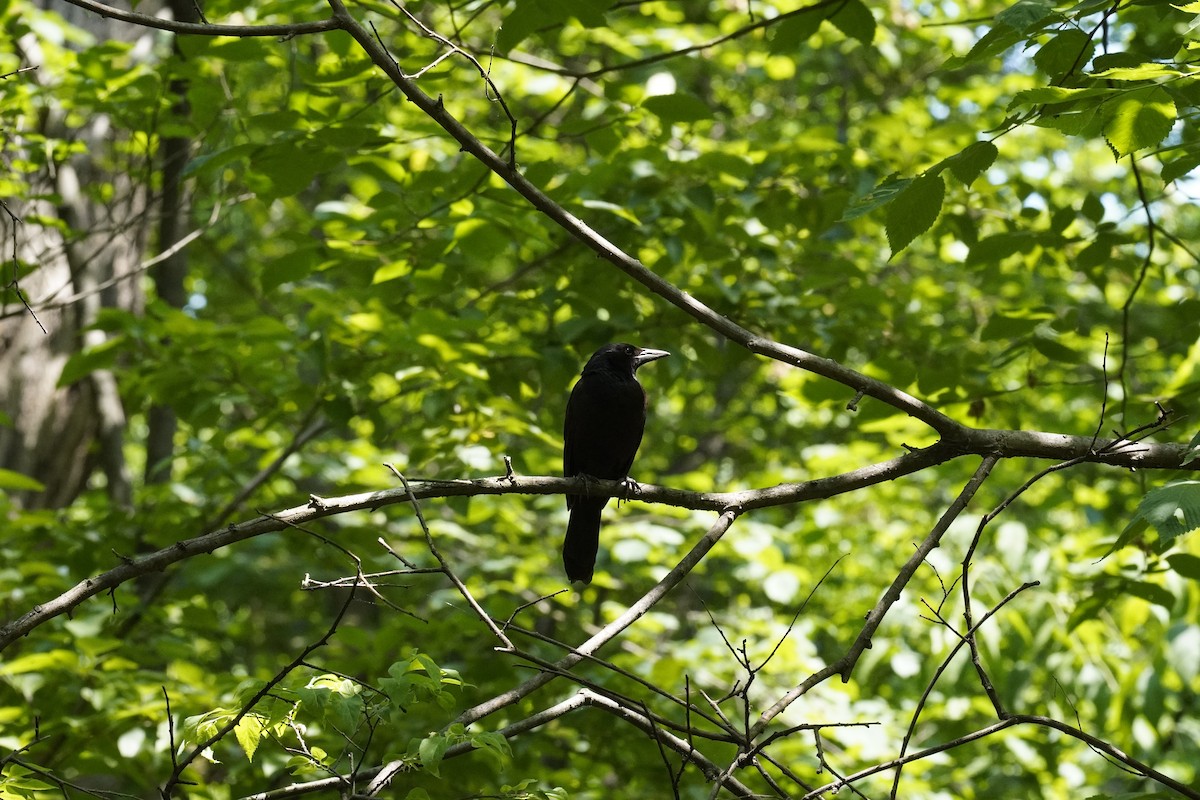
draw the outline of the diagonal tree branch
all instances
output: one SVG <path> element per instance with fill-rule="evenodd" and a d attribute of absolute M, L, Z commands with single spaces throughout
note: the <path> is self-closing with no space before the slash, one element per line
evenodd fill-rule
<path fill-rule="evenodd" d="M 341 28 L 342 24 L 333 18 L 309 22 L 282 24 L 244 25 L 230 25 L 184 22 L 166 19 L 121 9 L 93 0 L 66 0 L 66 2 L 101 16 L 150 28 L 185 34 L 208 36 L 254 37 L 266 36 L 275 37 L 292 37 L 300 35 L 325 32 Z"/>
<path fill-rule="evenodd" d="M 899 598 L 902 591 L 918 568 L 938 545 L 951 524 L 962 512 L 997 462 L 996 456 L 986 456 L 963 489 L 943 514 L 934 527 L 903 566 L 883 596 L 867 615 L 866 623 L 847 652 L 839 659 L 811 676 L 788 692 L 763 713 L 750 731 L 751 739 L 760 735 L 770 723 L 793 702 L 814 687 L 838 673 L 844 682 L 848 680 L 861 654 L 870 644 L 872 637 L 890 608 Z"/>

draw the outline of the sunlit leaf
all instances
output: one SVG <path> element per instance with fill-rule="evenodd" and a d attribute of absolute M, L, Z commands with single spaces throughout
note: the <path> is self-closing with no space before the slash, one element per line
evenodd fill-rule
<path fill-rule="evenodd" d="M 1103 106 L 1105 121 L 1105 136 L 1118 155 L 1125 155 L 1144 148 L 1156 145 L 1164 139 L 1170 131 L 1176 119 L 1176 107 L 1170 96 L 1162 87 L 1149 86 L 1131 90 L 1108 102 Z"/>

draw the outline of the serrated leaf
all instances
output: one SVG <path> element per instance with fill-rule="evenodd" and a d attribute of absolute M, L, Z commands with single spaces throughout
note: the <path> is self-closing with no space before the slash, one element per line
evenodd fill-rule
<path fill-rule="evenodd" d="M 1101 87 L 1070 88 L 1060 87 L 1039 87 L 1018 92 L 1008 104 L 1009 110 L 1025 106 L 1034 106 L 1061 103 L 1105 95 L 1115 95 L 1119 90 Z"/>
<path fill-rule="evenodd" d="M 873 15 L 868 7 L 860 0 L 850 0 L 843 4 L 839 10 L 829 18 L 830 22 L 849 38 L 855 39 L 867 46 L 872 44 L 876 30 L 876 23 Z"/>
<path fill-rule="evenodd" d="M 1177 117 L 1176 107 L 1169 94 L 1160 86 L 1148 86 L 1135 89 L 1105 103 L 1102 107 L 1105 121 L 1104 130 L 1105 137 L 1118 156 L 1123 156 L 1144 148 L 1156 145 L 1162 141 L 1170 131 Z"/>
<path fill-rule="evenodd" d="M 981 174 L 992 166 L 998 154 L 998 149 L 992 142 L 980 141 L 973 143 L 957 154 L 946 159 L 942 165 L 948 168 L 956 178 L 968 188 Z"/>
<path fill-rule="evenodd" d="M 1200 528 L 1200 481 L 1185 481 L 1154 489 L 1143 497 L 1132 519 L 1119 538 L 1115 550 L 1133 538 L 1127 534 L 1137 526 L 1142 529 L 1147 525 L 1153 526 L 1159 537 L 1157 548 L 1160 552 L 1171 546 L 1178 537 Z"/>
<path fill-rule="evenodd" d="M 255 753 L 262 738 L 265 727 L 263 719 L 255 714 L 248 714 L 239 721 L 234 730 L 235 736 L 239 744 L 247 756 L 248 761 L 252 762 Z"/>
<path fill-rule="evenodd" d="M 1185 74 L 1164 64 L 1150 62 L 1131 67 L 1119 67 L 1108 69 L 1092 74 L 1093 77 L 1121 81 L 1139 81 L 1160 78 L 1178 77 Z"/>
<path fill-rule="evenodd" d="M 709 119 L 713 116 L 710 107 L 697 97 L 687 94 L 678 93 L 648 97 L 643 102 L 641 106 L 668 124 L 695 122 Z"/>
<path fill-rule="evenodd" d="M 471 735 L 470 740 L 473 747 L 489 752 L 494 755 L 500 765 L 504 763 L 511 757 L 511 747 L 508 741 L 502 734 L 495 732 L 481 732 Z"/>
<path fill-rule="evenodd" d="M 918 236 L 930 229 L 940 214 L 945 192 L 945 184 L 940 174 L 930 173 L 912 180 L 889 206 L 886 221 L 886 232 L 892 256 L 902 251 Z"/>
<path fill-rule="evenodd" d="M 1135 540 L 1140 538 L 1149 527 L 1147 520 L 1135 514 L 1134 518 L 1128 523 L 1116 540 L 1102 558 L 1107 558 L 1107 556 L 1125 547 Z"/>

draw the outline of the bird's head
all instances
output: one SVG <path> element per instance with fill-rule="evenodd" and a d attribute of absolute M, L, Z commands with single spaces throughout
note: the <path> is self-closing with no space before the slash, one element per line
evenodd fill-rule
<path fill-rule="evenodd" d="M 671 354 L 666 351 L 639 347 L 626 343 L 615 343 L 603 346 L 592 355 L 584 369 L 585 373 L 591 370 L 609 370 L 633 373 L 642 365 L 665 357 Z"/>

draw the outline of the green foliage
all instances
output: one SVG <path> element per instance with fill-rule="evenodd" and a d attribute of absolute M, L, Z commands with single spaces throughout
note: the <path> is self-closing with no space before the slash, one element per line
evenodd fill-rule
<path fill-rule="evenodd" d="M 518 137 L 474 65 L 421 33 L 390 3 L 349 6 L 444 108 L 564 207 L 677 287 L 762 335 L 841 361 L 982 427 L 1105 435 L 1153 420 L 1159 400 L 1181 421 L 1155 439 L 1190 439 L 1200 396 L 1194 170 L 1200 163 L 1193 8 L 1160 3 L 1019 3 L 753 5 L 753 17 L 719 4 L 519 2 L 458 7 L 420 3 L 408 10 L 478 58 L 517 121 Z M 69 130 L 103 116 L 116 133 L 99 166 L 160 186 L 148 159 L 164 136 L 189 138 L 188 306 L 176 310 L 149 292 L 144 313 L 104 310 L 94 328 L 104 341 L 72 352 L 58 384 L 82 387 L 97 370 L 113 370 L 128 421 L 123 454 L 137 474 L 153 407 L 169 406 L 180 420 L 167 484 L 135 481 L 132 511 L 110 499 L 101 476 L 67 509 L 24 510 L 4 495 L 37 487 L 32 478 L 0 469 L 0 608 L 8 621 L 132 556 L 317 496 L 394 488 L 385 460 L 411 478 L 459 479 L 499 474 L 558 474 L 565 394 L 587 355 L 605 341 L 630 340 L 674 353 L 645 376 L 651 418 L 633 478 L 692 491 L 730 491 L 838 475 L 932 443 L 934 434 L 902 413 L 831 382 L 736 350 L 586 250 L 471 158 L 394 89 L 347 35 L 240 38 L 155 36 L 140 44 L 94 40 L 56 14 L 14 2 L 0 12 L 11 40 L 37 34 L 39 72 L 2 81 L 6 202 L 28 198 L 36 179 L 85 154 Z M 441 573 L 409 506 L 387 506 L 245 541 L 99 596 L 9 647 L 0 663 L 0 760 L 0 797 L 44 797 L 58 778 L 139 796 L 156 795 L 180 754 L 229 729 L 184 775 L 191 798 L 235 797 L 396 761 L 395 797 L 666 797 L 680 761 L 610 713 L 583 707 L 508 740 L 499 731 L 573 695 L 566 678 L 470 727 L 455 718 L 534 674 L 494 640 Z M 1200 553 L 1195 485 L 1082 464 L 1038 481 L 984 532 L 969 573 L 975 621 L 1024 581 L 1038 580 L 979 629 L 981 655 L 1008 710 L 1058 717 L 1186 782 L 1196 782 Z M 598 690 L 634 695 L 648 712 L 682 723 L 680 708 L 645 683 L 740 722 L 843 653 L 900 566 L 974 469 L 960 460 L 861 492 L 746 514 L 681 586 L 601 654 L 620 672 L 586 661 L 574 670 Z M 633 603 L 705 533 L 713 515 L 635 502 L 608 509 L 595 588 L 545 599 L 564 586 L 556 551 L 566 519 L 561 496 L 497 496 L 422 502 L 431 537 L 475 597 L 534 656 L 553 661 Z M 891 758 L 939 664 L 960 640 L 928 614 L 962 620 L 961 568 L 976 523 L 973 517 L 928 558 L 845 685 L 827 681 L 767 732 L 814 721 L 876 723 L 822 731 L 832 765 L 845 774 Z M 1117 797 L 1147 788 L 1077 740 L 1020 727 L 905 768 L 903 797 Z M 960 654 L 929 693 L 910 749 L 936 746 L 995 720 L 971 664 Z M 212 22 L 287 23 L 327 17 L 325 5 L 287 0 L 270 4 L 204 3 Z M 250 709 L 248 701 L 330 626 L 360 571 L 378 592 L 359 590 L 331 640 Z M 1001 463 L 969 512 L 993 509 L 1045 464 Z M 810 785 L 828 780 L 805 737 L 784 737 L 771 754 Z M 21 236 L 80 236 L 61 220 L 27 214 Z M 680 775 L 681 796 L 709 796 L 708 779 L 692 766 Z M 104 209 L 118 204 L 112 180 L 87 185 Z M 725 741 L 695 744 L 726 763 L 737 754 Z M 891 774 L 860 783 L 867 797 L 889 792 Z M 64 114 L 66 132 L 39 127 L 48 108 Z M 752 679 L 726 639 L 761 665 Z M 172 85 L 182 85 L 188 113 L 176 115 Z"/>
<path fill-rule="evenodd" d="M 1142 498 L 1135 514 L 1118 539 L 1115 547 L 1125 546 L 1149 527 L 1153 527 L 1159 537 L 1154 547 L 1160 552 L 1170 549 L 1179 537 L 1200 528 L 1200 482 L 1184 481 L 1153 489 Z"/>

